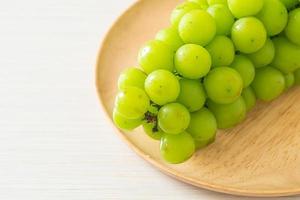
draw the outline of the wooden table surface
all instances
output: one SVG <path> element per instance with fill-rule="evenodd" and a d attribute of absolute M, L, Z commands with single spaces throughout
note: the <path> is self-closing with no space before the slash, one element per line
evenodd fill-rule
<path fill-rule="evenodd" d="M 232 199 L 236 200 L 241 198 L 219 194 L 199 189 L 179 182 L 166 176 L 148 164 L 140 158 L 121 141 L 105 119 L 103 112 L 100 108 L 94 86 L 94 65 L 100 43 L 105 33 L 113 22 L 134 0 L 42 0 L 14 0 L 6 1 L 2 0 L 0 8 L 0 121 L 0 200 L 67 200 L 144 199 L 198 199 Z M 299 197 L 285 199 L 300 199 Z"/>

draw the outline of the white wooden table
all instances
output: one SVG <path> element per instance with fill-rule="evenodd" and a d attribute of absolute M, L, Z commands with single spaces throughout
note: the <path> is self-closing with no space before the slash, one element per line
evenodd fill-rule
<path fill-rule="evenodd" d="M 1 0 L 0 11 L 0 158 L 0 200 L 69 200 L 136 199 L 240 199 L 203 190 L 181 183 L 162 174 L 141 159 L 120 140 L 106 121 L 100 108 L 94 86 L 94 65 L 99 44 L 110 25 L 122 11 L 135 1 L 133 0 L 27 0 Z"/>

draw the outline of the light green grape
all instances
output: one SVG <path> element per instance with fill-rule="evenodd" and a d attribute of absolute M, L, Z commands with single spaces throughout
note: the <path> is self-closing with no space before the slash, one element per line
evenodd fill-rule
<path fill-rule="evenodd" d="M 224 36 L 216 36 L 206 47 L 207 51 L 210 53 L 212 61 L 212 65 L 213 67 L 226 66 L 230 65 L 233 61 L 234 60 L 235 52 L 234 46 L 232 42 L 228 37 Z"/>
<path fill-rule="evenodd" d="M 285 5 L 287 9 L 290 9 L 297 5 L 297 3 L 300 3 L 296 0 L 281 0 L 281 2 Z"/>
<path fill-rule="evenodd" d="M 231 31 L 232 26 L 234 22 L 234 18 L 227 6 L 223 4 L 217 4 L 210 6 L 207 10 L 207 11 L 214 19 L 216 23 L 216 34 L 219 35 L 229 35 Z"/>
<path fill-rule="evenodd" d="M 210 14 L 203 10 L 193 10 L 183 16 L 179 24 L 179 34 L 185 43 L 189 43 L 196 44 L 204 46 L 208 44 L 214 37 L 216 33 L 216 24 L 213 18 Z"/>
<path fill-rule="evenodd" d="M 197 80 L 181 79 L 180 82 L 180 93 L 178 98 L 177 101 L 178 102 L 185 106 L 191 113 L 200 109 L 204 106 L 206 99 L 206 94 L 204 90 L 204 88 L 201 82 Z"/>
<path fill-rule="evenodd" d="M 287 26 L 285 29 L 285 34 L 288 39 L 292 42 L 299 46 L 300 46 L 300 8 L 294 10 L 289 13 L 289 18 Z"/>
<path fill-rule="evenodd" d="M 168 162 L 173 164 L 177 164 L 182 163 L 186 161 L 190 158 L 191 158 L 195 151 L 195 146 L 194 141 L 191 135 L 186 132 L 184 132 L 177 135 L 175 135 L 165 134 L 162 138 L 160 144 L 160 152 L 163 158 Z"/>
<path fill-rule="evenodd" d="M 212 111 L 216 118 L 217 122 L 218 128 L 222 129 L 226 129 L 231 128 L 238 124 L 244 120 L 246 116 L 246 107 L 244 99 L 240 96 L 237 100 L 232 103 L 228 104 L 218 104 L 210 100 L 208 102 L 208 108 Z"/>
<path fill-rule="evenodd" d="M 169 27 L 169 28 L 164 29 L 158 32 L 155 39 L 163 42 L 168 45 L 175 51 L 184 44 L 178 33 L 177 29 L 173 27 Z"/>
<path fill-rule="evenodd" d="M 128 119 L 123 116 L 115 110 L 113 112 L 113 120 L 116 126 L 121 129 L 126 130 L 132 130 L 136 128 L 142 124 L 142 118 L 134 119 Z"/>
<path fill-rule="evenodd" d="M 263 67 L 268 65 L 273 61 L 275 54 L 275 48 L 273 43 L 271 39 L 268 38 L 264 46 L 258 51 L 254 53 L 250 54 L 247 55 L 253 63 L 256 68 L 258 68 Z"/>
<path fill-rule="evenodd" d="M 243 81 L 239 73 L 235 70 L 231 68 L 227 67 L 217 67 L 219 68 L 215 68 L 205 77 L 204 82 L 204 84 L 207 94 L 208 97 L 215 102 L 221 104 L 228 104 L 233 102 L 237 100 L 241 94 L 243 87 Z"/>
<path fill-rule="evenodd" d="M 255 68 L 253 64 L 246 56 L 242 55 L 237 55 L 234 60 L 232 64 L 231 63 L 231 67 L 235 69 L 241 75 L 243 82 L 243 87 L 245 88 L 249 86 L 252 82 L 255 76 Z"/>
<path fill-rule="evenodd" d="M 253 53 L 257 51 L 263 47 L 265 43 L 267 38 L 267 34 L 265 29 L 264 26 L 261 21 L 254 17 L 246 17 L 238 20 L 234 23 L 231 36 L 234 44 L 235 44 L 236 49 L 244 53 Z"/>
<path fill-rule="evenodd" d="M 207 9 L 208 7 L 208 5 L 207 0 L 189 0 L 189 2 L 193 2 L 199 4 L 200 5 L 202 9 Z"/>
<path fill-rule="evenodd" d="M 294 72 L 295 82 L 296 85 L 300 85 L 300 69 L 299 69 Z"/>
<path fill-rule="evenodd" d="M 182 105 L 178 103 L 172 103 L 166 105 L 161 108 L 158 114 L 158 124 L 161 129 L 165 132 L 169 134 L 178 134 L 186 130 L 189 125 L 190 121 L 190 114 L 188 110 Z"/>
<path fill-rule="evenodd" d="M 145 73 L 139 69 L 135 68 L 128 68 L 123 71 L 119 77 L 118 82 L 118 86 L 119 90 L 122 90 L 126 88 L 127 87 L 137 87 L 141 89 L 144 89 L 144 84 L 146 77 L 147 77 Z"/>
<path fill-rule="evenodd" d="M 156 40 L 151 40 L 153 41 L 148 42 L 145 46 L 140 49 L 138 57 L 138 61 L 143 70 L 148 74 L 158 69 L 164 69 L 169 71 L 173 71 L 174 65 L 174 52 L 171 47 L 160 41 Z"/>
<path fill-rule="evenodd" d="M 199 45 L 193 44 L 187 44 L 178 49 L 176 53 L 175 58 L 175 67 L 178 73 L 184 77 L 186 78 L 193 79 L 198 79 L 205 76 L 209 71 L 211 67 L 211 57 L 207 50 Z"/>
<path fill-rule="evenodd" d="M 222 4 L 226 5 L 227 4 L 227 0 L 207 0 L 207 1 L 210 6 L 213 5 L 218 4 Z"/>
<path fill-rule="evenodd" d="M 289 73 L 284 75 L 285 81 L 285 89 L 289 89 L 290 88 L 294 85 L 295 81 L 295 78 L 294 73 Z"/>
<path fill-rule="evenodd" d="M 273 100 L 279 96 L 281 95 L 285 88 L 285 79 L 282 73 L 278 70 L 272 67 L 268 66 L 269 67 L 260 68 L 256 70 L 256 75 L 254 80 L 252 84 L 252 87 L 254 90 L 257 98 L 262 100 L 265 101 L 269 101 Z"/>
<path fill-rule="evenodd" d="M 123 90 L 119 92 L 117 96 L 115 101 L 115 105 L 116 111 L 120 114 L 125 118 L 130 119 L 137 119 L 143 116 L 147 111 L 150 105 L 150 101 L 148 97 L 145 92 L 141 89 L 136 87 L 128 87 Z"/>
<path fill-rule="evenodd" d="M 197 9 L 201 9 L 201 6 L 198 4 L 194 2 L 185 2 L 180 4 L 172 11 L 171 16 L 171 24 L 176 28 L 177 28 L 180 21 L 183 16 L 187 13 L 193 10 Z"/>
<path fill-rule="evenodd" d="M 246 111 L 248 112 L 250 111 L 255 107 L 256 103 L 256 98 L 254 90 L 250 87 L 248 87 L 244 89 L 242 93 L 242 96 L 244 100 L 246 107 Z"/>
<path fill-rule="evenodd" d="M 191 119 L 190 124 L 187 130 L 193 137 L 195 141 L 196 147 L 199 148 L 205 147 L 206 145 L 213 141 L 216 136 L 217 128 L 217 124 L 216 119 L 212 112 L 206 108 L 202 108 L 202 109 L 198 111 L 191 114 Z"/>
<path fill-rule="evenodd" d="M 144 122 L 143 125 L 144 132 L 151 138 L 155 140 L 160 140 L 165 133 L 161 130 L 160 129 L 155 123 L 152 123 Z"/>
<path fill-rule="evenodd" d="M 261 9 L 263 8 L 264 2 L 263 0 L 228 0 L 228 6 L 232 13 L 236 18 L 240 18 L 244 17 L 251 16 L 255 15 L 260 12 Z"/>
<path fill-rule="evenodd" d="M 269 36 L 273 36 L 278 34 L 283 31 L 287 23 L 288 18 L 288 14 L 286 8 L 282 3 L 280 0 L 264 0 L 264 5 L 262 10 L 258 13 L 257 18 L 262 21 L 264 25 Z"/>
<path fill-rule="evenodd" d="M 176 100 L 180 92 L 180 86 L 177 77 L 170 72 L 166 70 L 157 70 L 148 75 L 146 79 L 145 84 L 145 90 L 148 95 L 153 102 L 159 105 L 163 105 L 167 103 L 172 102 Z"/>
<path fill-rule="evenodd" d="M 300 46 L 298 46 L 294 44 L 289 41 L 284 37 L 277 37 L 273 39 L 273 41 L 275 48 L 275 57 L 271 65 L 277 68 L 281 71 L 285 73 L 293 72 L 297 69 L 300 68 Z"/>

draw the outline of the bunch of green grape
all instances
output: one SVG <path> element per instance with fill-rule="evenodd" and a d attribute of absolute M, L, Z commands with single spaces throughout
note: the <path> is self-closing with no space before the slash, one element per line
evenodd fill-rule
<path fill-rule="evenodd" d="M 191 158 L 195 151 L 212 143 L 216 137 L 217 129 L 229 129 L 242 122 L 250 110 L 255 106 L 257 99 L 264 101 L 271 101 L 296 84 L 300 84 L 300 15 L 299 0 L 189 0 L 177 6 L 171 14 L 171 25 L 157 33 L 154 40 L 147 42 L 140 50 L 138 54 L 139 68 L 129 68 L 122 72 L 118 81 L 118 92 L 113 113 L 113 120 L 120 129 L 131 130 L 143 125 L 144 132 L 153 139 L 160 141 L 160 151 L 162 156 L 167 162 L 175 164 L 181 163 Z"/>

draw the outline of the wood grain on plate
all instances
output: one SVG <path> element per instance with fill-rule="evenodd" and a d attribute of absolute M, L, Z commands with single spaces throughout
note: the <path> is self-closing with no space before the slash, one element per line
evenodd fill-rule
<path fill-rule="evenodd" d="M 131 133 L 126 133 L 116 129 L 117 133 L 143 158 L 164 172 L 182 181 L 207 189 L 225 193 L 248 196 L 284 196 L 300 194 L 300 92 L 300 88 L 294 88 L 272 103 L 260 103 L 242 124 L 230 130 L 224 131 L 219 131 L 216 142 L 205 149 L 197 152 L 188 162 L 178 165 L 169 165 L 162 160 L 159 154 L 159 143 L 150 139 L 139 129 Z M 102 45 L 97 63 L 96 82 L 102 104 L 108 115 L 111 116 L 114 99 L 117 89 L 117 79 L 120 72 L 126 67 L 137 65 L 137 53 L 140 47 L 148 40 L 153 39 L 158 30 L 169 25 L 169 16 L 171 11 L 180 0 L 143 0 L 138 2 L 117 20 L 109 32 Z"/>

